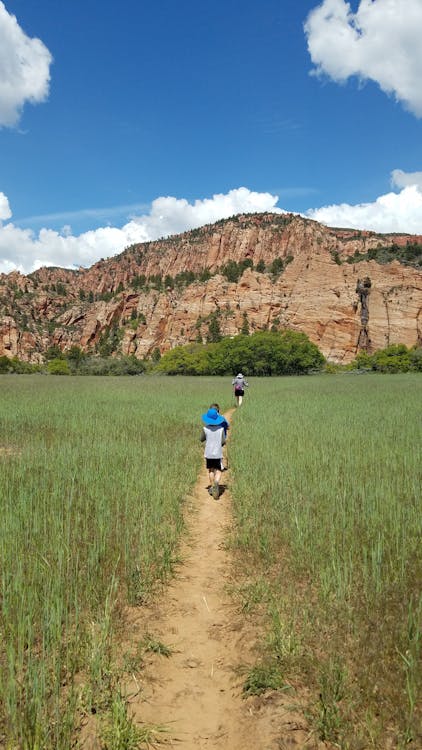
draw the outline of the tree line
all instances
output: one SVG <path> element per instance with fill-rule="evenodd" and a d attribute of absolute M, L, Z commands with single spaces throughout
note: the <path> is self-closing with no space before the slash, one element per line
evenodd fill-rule
<path fill-rule="evenodd" d="M 159 373 L 169 375 L 226 375 L 244 371 L 248 376 L 301 375 L 317 372 L 332 374 L 352 371 L 385 373 L 422 372 L 422 346 L 407 347 L 402 344 L 394 344 L 370 354 L 361 351 L 354 361 L 347 365 L 338 365 L 327 362 L 318 348 L 304 333 L 287 330 L 282 332 L 268 331 L 257 332 L 251 335 L 244 333 L 234 337 L 226 337 L 216 342 L 191 344 L 175 347 L 161 356 L 158 347 L 153 350 L 150 357 L 141 360 L 133 356 L 100 356 L 85 352 L 76 345 L 63 352 L 55 345 L 46 350 L 43 364 L 31 364 L 15 358 L 0 356 L 0 373 L 30 374 L 37 372 L 60 375 L 137 375 L 145 373 Z"/>

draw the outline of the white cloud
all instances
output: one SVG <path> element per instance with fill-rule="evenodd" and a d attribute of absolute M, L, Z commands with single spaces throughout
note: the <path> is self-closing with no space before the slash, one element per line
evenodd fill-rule
<path fill-rule="evenodd" d="M 7 12 L 4 3 L 0 1 L 0 126 L 12 126 L 16 125 L 25 102 L 35 103 L 44 101 L 47 97 L 49 92 L 49 68 L 52 61 L 52 55 L 40 39 L 28 37 L 20 27 L 15 17 Z"/>
<path fill-rule="evenodd" d="M 8 219 L 12 216 L 11 212 L 8 199 L 3 192 L 0 192 L 0 222 Z"/>
<path fill-rule="evenodd" d="M 329 226 L 347 227 L 384 233 L 395 232 L 422 234 L 422 172 L 406 173 L 401 170 L 393 170 L 392 175 L 392 184 L 401 189 L 399 193 L 391 192 L 380 196 L 373 202 L 353 205 L 347 204 L 330 205 L 315 209 L 311 209 L 306 212 L 307 216 Z"/>
<path fill-rule="evenodd" d="M 369 79 L 377 83 L 385 93 L 391 94 L 416 116 L 422 117 L 422 88 L 420 84 L 422 73 L 422 47 L 420 40 L 422 25 L 422 0 L 360 0 L 356 14 L 352 12 L 350 3 L 343 0 L 324 0 L 309 14 L 304 26 L 310 55 L 315 68 L 313 72 L 318 75 L 326 75 L 338 83 L 345 82 L 351 75 L 363 80 Z"/>
<path fill-rule="evenodd" d="M 244 187 L 191 203 L 186 200 L 172 197 L 161 197 L 154 200 L 149 213 L 132 219 L 121 228 L 111 227 L 104 227 L 75 236 L 71 234 L 69 226 L 64 226 L 61 232 L 43 228 L 36 234 L 33 230 L 17 228 L 11 221 L 3 225 L 0 220 L 0 271 L 7 272 L 15 269 L 28 273 L 44 265 L 55 265 L 65 267 L 72 267 L 80 265 L 89 266 L 100 258 L 115 255 L 127 246 L 136 242 L 142 242 L 177 233 L 239 213 L 274 211 L 281 211 L 275 206 L 279 197 L 266 193 L 257 193 Z M 0 218 L 6 219 L 11 217 L 8 200 L 4 194 L 0 192 Z"/>
<path fill-rule="evenodd" d="M 422 172 L 405 173 L 404 171 L 397 169 L 392 171 L 391 176 L 391 182 L 393 187 L 402 188 L 413 185 L 416 185 L 422 192 Z"/>
<path fill-rule="evenodd" d="M 7 273 L 14 270 L 28 273 L 42 266 L 54 265 L 64 267 L 89 266 L 101 258 L 113 256 L 130 244 L 151 240 L 185 231 L 238 213 L 259 212 L 282 212 L 277 206 L 277 196 L 267 193 L 257 193 L 243 187 L 229 192 L 190 203 L 186 200 L 173 197 L 160 197 L 153 201 L 149 212 L 133 218 L 121 228 L 106 226 L 75 236 L 67 224 L 60 232 L 44 228 L 37 233 L 30 229 L 22 229 L 7 220 L 11 215 L 8 201 L 4 193 L 0 194 L 0 242 L 0 272 Z M 332 205 L 307 210 L 306 216 L 329 226 L 338 226 L 372 230 L 380 232 L 404 232 L 422 234 L 422 172 L 407 173 L 397 169 L 392 172 L 392 183 L 400 190 L 382 195 L 372 202 L 353 205 L 346 204 Z"/>
<path fill-rule="evenodd" d="M 154 200 L 149 214 L 133 219 L 138 223 L 154 238 L 180 232 L 214 222 L 222 218 L 226 218 L 234 214 L 243 213 L 273 211 L 280 211 L 276 206 L 279 197 L 266 193 L 259 193 L 251 191 L 244 187 L 229 191 L 227 194 L 217 194 L 210 198 L 198 200 L 191 204 L 187 200 L 170 197 L 160 197 Z"/>

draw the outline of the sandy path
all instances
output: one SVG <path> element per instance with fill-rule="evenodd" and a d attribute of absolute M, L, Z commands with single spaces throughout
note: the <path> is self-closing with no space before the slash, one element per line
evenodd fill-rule
<path fill-rule="evenodd" d="M 255 633 L 249 634 L 244 618 L 236 611 L 226 590 L 232 571 L 232 562 L 224 544 L 227 531 L 232 522 L 230 493 L 227 488 L 217 502 L 207 493 L 208 476 L 204 467 L 186 507 L 189 539 L 182 547 L 182 563 L 176 576 L 145 622 L 145 612 L 132 622 L 132 640 L 138 628 L 175 650 L 169 658 L 154 654 L 150 655 L 142 673 L 142 690 L 131 702 L 131 710 L 137 722 L 166 725 L 168 732 L 160 737 L 160 743 L 183 750 L 246 750 L 279 750 L 283 748 L 315 747 L 303 721 L 288 705 L 292 700 L 277 694 L 244 700 L 242 696 L 242 679 L 238 671 L 239 665 L 255 661 L 250 651 Z M 229 471 L 222 475 L 222 485 L 231 480 Z"/>
<path fill-rule="evenodd" d="M 143 721 L 168 725 L 170 731 L 166 742 L 186 750 L 208 748 L 232 748 L 259 747 L 255 742 L 250 744 L 255 726 L 247 706 L 241 697 L 241 681 L 234 671 L 242 659 L 238 652 L 240 636 L 225 587 L 229 579 L 229 559 L 224 544 L 226 529 L 230 522 L 230 498 L 227 488 L 218 501 L 212 500 L 206 489 L 208 481 L 207 471 L 202 469 L 187 508 L 190 520 L 190 539 L 182 551 L 184 562 L 164 598 L 159 604 L 151 625 L 154 637 L 173 647 L 175 653 L 169 658 L 154 655 L 146 669 L 146 687 L 143 701 L 132 706 L 137 717 Z M 223 487 L 229 473 L 225 472 L 222 479 Z"/>

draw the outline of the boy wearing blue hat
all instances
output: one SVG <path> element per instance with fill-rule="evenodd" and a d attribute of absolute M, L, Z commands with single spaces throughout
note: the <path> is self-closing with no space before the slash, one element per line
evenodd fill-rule
<path fill-rule="evenodd" d="M 202 417 L 204 424 L 201 435 L 201 442 L 205 442 L 205 447 L 204 456 L 209 474 L 210 486 L 210 492 L 214 499 L 218 500 L 220 493 L 219 484 L 221 477 L 221 462 L 223 455 L 223 446 L 226 441 L 225 435 L 229 426 L 224 416 L 221 416 L 213 404 Z"/>
<path fill-rule="evenodd" d="M 222 424 L 224 431 L 224 437 L 227 438 L 227 432 L 229 428 L 229 424 L 225 417 L 223 416 L 224 421 Z M 212 409 L 216 409 L 219 414 L 220 414 L 220 407 L 218 403 L 212 403 L 209 408 Z M 224 466 L 224 458 L 222 458 L 221 461 L 221 470 L 222 472 L 226 470 Z"/>

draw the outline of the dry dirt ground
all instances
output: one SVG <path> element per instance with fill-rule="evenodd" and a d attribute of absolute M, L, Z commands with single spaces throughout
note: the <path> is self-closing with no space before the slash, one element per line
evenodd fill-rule
<path fill-rule="evenodd" d="M 233 582 L 233 562 L 224 542 L 231 525 L 230 470 L 222 474 L 222 485 L 227 485 L 218 502 L 207 493 L 208 475 L 203 468 L 192 493 L 186 500 L 186 516 L 188 536 L 181 549 L 181 563 L 172 582 L 150 609 L 133 609 L 128 612 L 126 638 L 133 648 L 148 634 L 173 650 L 169 657 L 153 653 L 147 653 L 140 680 L 126 684 L 126 692 L 130 697 L 130 710 L 136 723 L 166 726 L 166 732 L 158 736 L 159 747 L 187 750 L 287 750 L 326 748 L 325 744 L 317 741 L 300 712 L 301 697 L 296 694 L 270 692 L 262 696 L 242 697 L 243 677 L 238 670 L 242 665 L 255 663 L 256 655 L 253 650 L 256 635 L 232 601 L 227 589 Z"/>
<path fill-rule="evenodd" d="M 19 456 L 20 452 L 18 449 L 0 445 L 0 457 L 11 458 L 9 457 Z"/>

